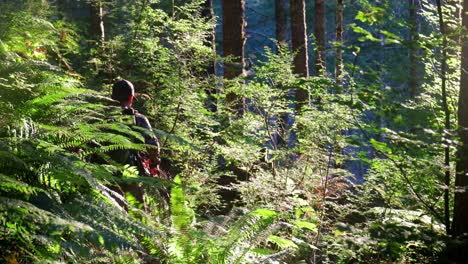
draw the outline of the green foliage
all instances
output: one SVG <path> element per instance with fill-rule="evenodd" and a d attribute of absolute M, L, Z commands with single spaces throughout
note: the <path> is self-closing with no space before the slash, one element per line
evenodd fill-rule
<path fill-rule="evenodd" d="M 347 32 L 349 40 L 344 47 L 347 75 L 345 84 L 338 95 L 336 82 L 328 77 L 301 78 L 292 73 L 293 54 L 286 48 L 275 53 L 269 47 L 262 50 L 258 60 L 249 56 L 249 75 L 223 81 L 208 70 L 216 60 L 227 62 L 230 58 L 215 58 L 207 39 L 215 22 L 201 16 L 202 1 L 102 1 L 105 7 L 106 41 L 98 47 L 87 31 L 89 17 L 64 10 L 59 12 L 45 1 L 1 2 L 0 27 L 0 254 L 0 262 L 141 263 L 293 263 L 302 261 L 319 263 L 382 262 L 427 263 L 436 261 L 444 246 L 441 221 L 443 191 L 454 187 L 442 185 L 444 172 L 443 149 L 448 145 L 455 151 L 457 143 L 453 130 L 443 131 L 439 73 L 441 37 L 437 30 L 433 4 L 424 0 L 418 43 L 407 43 L 408 27 L 403 4 L 397 1 L 350 1 L 348 17 L 354 16 Z M 118 151 L 147 150 L 143 136 L 147 131 L 135 127 L 108 98 L 110 85 L 117 78 L 130 79 L 135 85 L 137 93 L 134 105 L 148 117 L 162 145 L 163 173 L 174 181 L 139 176 L 137 167 L 118 163 L 112 153 Z M 407 49 L 414 44 L 420 51 L 420 86 L 416 97 L 407 96 Z M 307 90 L 312 100 L 299 114 L 294 112 L 294 92 L 297 88 Z M 233 114 L 224 96 L 233 93 L 246 100 L 246 111 L 241 115 Z M 448 79 L 458 84 L 458 59 L 453 48 Z M 457 88 L 453 84 L 449 88 L 450 112 L 455 113 Z M 71 4 L 78 10 L 90 7 L 85 0 Z M 235 192 L 235 200 L 226 201 L 222 191 Z"/>
<path fill-rule="evenodd" d="M 390 208 L 383 208 L 377 207 L 363 213 L 366 218 L 366 222 L 356 222 L 348 224 L 341 223 L 337 225 L 333 235 L 325 238 L 328 242 L 327 247 L 328 256 L 322 262 L 343 263 L 347 263 L 351 261 L 364 263 L 388 261 L 394 262 L 417 263 L 432 263 L 437 260 L 437 255 L 444 249 L 443 238 L 443 226 L 434 224 L 429 216 L 421 215 L 421 211 L 399 210 L 394 210 Z"/>

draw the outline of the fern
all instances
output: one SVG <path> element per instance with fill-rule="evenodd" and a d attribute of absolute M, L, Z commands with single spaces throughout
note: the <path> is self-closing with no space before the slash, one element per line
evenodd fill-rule
<path fill-rule="evenodd" d="M 241 212 L 241 216 L 237 215 L 239 212 L 235 210 L 227 218 L 220 222 L 215 219 L 197 224 L 194 218 L 194 212 L 189 206 L 184 194 L 182 182 L 180 178 L 176 176 L 175 183 L 171 192 L 171 202 L 172 224 L 174 228 L 170 241 L 169 248 L 171 255 L 171 262 L 176 263 L 238 263 L 257 258 L 258 246 L 266 244 L 270 235 L 278 230 L 281 225 L 277 225 L 279 215 L 271 210 L 263 209 L 259 209 L 249 213 Z M 197 225 L 203 226 L 203 229 L 197 228 Z M 265 259 L 274 256 L 266 255 Z"/>
<path fill-rule="evenodd" d="M 4 251 L 3 257 L 11 257 L 15 250 L 29 250 L 24 258 L 29 259 L 38 256 L 47 259 L 55 259 L 60 256 L 83 261 L 93 259 L 107 262 L 115 253 L 114 249 L 123 247 L 131 251 L 144 251 L 146 246 L 152 245 L 158 249 L 158 254 L 164 255 L 166 251 L 163 244 L 166 234 L 155 229 L 154 222 L 147 220 L 147 225 L 134 220 L 135 215 L 128 215 L 121 204 L 130 205 L 122 195 L 108 188 L 105 184 L 119 184 L 140 183 L 147 188 L 156 188 L 164 185 L 159 180 L 150 178 L 138 179 L 125 177 L 119 178 L 114 176 L 115 172 L 124 168 L 120 166 L 92 164 L 83 159 L 90 154 L 104 154 L 114 150 L 123 149 L 145 150 L 147 146 L 142 143 L 133 143 L 128 137 L 137 138 L 144 143 L 142 135 L 129 127 L 116 124 L 108 124 L 106 120 L 108 114 L 96 104 L 85 103 L 67 109 L 69 113 L 98 116 L 99 122 L 94 122 L 89 125 L 79 124 L 70 128 L 67 121 L 79 116 L 64 115 L 65 119 L 47 124 L 34 123 L 37 129 L 25 122 L 18 129 L 21 133 L 10 133 L 13 137 L 0 140 L 1 170 L 1 190 L 0 197 L 14 197 L 20 200 L 6 200 L 20 209 L 16 214 L 27 219 L 38 213 L 46 218 L 36 218 L 39 222 L 31 221 L 30 226 L 24 222 L 17 222 L 21 229 L 8 231 L 1 238 L 10 241 L 19 241 Z M 47 115 L 54 115 L 62 110 L 61 105 L 83 91 L 71 89 L 58 96 L 35 99 L 29 103 L 41 108 L 49 109 Z M 7 214 L 2 216 L 2 226 L 11 226 L 11 220 L 16 218 L 10 207 L 2 208 Z M 81 155 L 70 152 L 70 148 L 83 148 Z M 30 111 L 31 116 L 45 113 Z M 88 226 L 85 232 L 81 226 Z M 88 145 L 94 143 L 93 148 Z"/>

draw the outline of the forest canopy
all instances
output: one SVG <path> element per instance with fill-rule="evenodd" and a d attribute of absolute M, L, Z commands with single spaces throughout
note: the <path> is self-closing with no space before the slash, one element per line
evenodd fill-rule
<path fill-rule="evenodd" d="M 270 0 L 0 0 L 0 263 L 462 263 L 467 256 L 468 237 L 468 0 Z M 112 100 L 116 81 L 127 80 L 134 88 L 130 100 Z M 116 159 L 116 153 L 126 155 L 124 161 Z"/>

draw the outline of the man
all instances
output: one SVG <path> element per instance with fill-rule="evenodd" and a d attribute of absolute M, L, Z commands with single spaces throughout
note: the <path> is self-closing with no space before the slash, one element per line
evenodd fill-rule
<path fill-rule="evenodd" d="M 154 135 L 150 124 L 147 118 L 132 108 L 132 105 L 134 97 L 134 87 L 132 83 L 126 80 L 120 80 L 113 84 L 111 98 L 119 102 L 122 109 L 123 109 L 122 114 L 125 115 L 133 116 L 133 125 L 146 129 L 145 133 L 142 133 L 146 144 L 156 146 L 153 148 L 148 148 L 147 153 L 137 152 L 128 154 L 122 158 L 122 155 L 112 155 L 116 162 L 125 163 L 130 163 L 131 165 L 137 165 L 139 171 L 142 176 L 151 176 L 158 177 L 160 172 L 159 170 L 160 160 L 160 148 L 158 140 Z"/>

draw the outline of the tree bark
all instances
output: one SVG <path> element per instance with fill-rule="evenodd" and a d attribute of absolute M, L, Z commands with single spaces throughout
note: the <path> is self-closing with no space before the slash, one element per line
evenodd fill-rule
<path fill-rule="evenodd" d="M 446 83 L 447 83 L 447 38 L 446 29 L 443 16 L 441 0 L 436 0 L 439 20 L 439 25 L 440 29 L 443 39 L 442 47 L 441 70 L 441 85 L 442 107 L 444 114 L 445 119 L 444 126 L 444 131 L 450 131 L 451 127 L 450 120 L 450 112 L 448 107 Z M 450 156 L 449 135 L 447 132 L 444 136 L 448 140 L 443 143 L 447 146 L 444 149 L 444 164 L 445 176 L 444 181 L 446 188 L 444 191 L 444 203 L 445 219 L 446 233 L 449 234 L 450 232 L 450 210 L 449 206 L 450 202 L 450 169 Z"/>
<path fill-rule="evenodd" d="M 242 76 L 245 67 L 244 54 L 245 36 L 244 32 L 245 24 L 244 16 L 245 8 L 245 4 L 244 0 L 222 0 L 223 28 L 223 53 L 224 59 L 231 55 L 230 62 L 224 61 L 224 78 L 228 80 Z M 234 178 L 223 174 L 218 180 L 218 185 L 231 187 L 232 183 L 240 181 L 246 180 L 247 174 L 233 164 L 229 165 L 223 160 L 223 164 L 237 177 Z M 225 204 L 225 208 L 221 209 L 220 213 L 226 213 L 230 211 L 240 196 L 239 190 L 232 189 L 220 189 L 218 192 Z M 226 94 L 226 102 L 233 113 L 237 116 L 241 116 L 244 112 L 244 98 L 234 93 L 230 92 Z"/>
<path fill-rule="evenodd" d="M 458 120 L 460 143 L 457 154 L 456 177 L 455 183 L 454 214 L 452 231 L 454 235 L 460 235 L 468 233 L 468 152 L 468 38 L 465 34 L 461 39 L 462 41 L 461 74 L 461 76 L 458 109 Z M 468 29 L 468 15 L 465 13 L 468 12 L 468 0 L 464 0 L 463 5 L 462 22 L 465 33 Z"/>
<path fill-rule="evenodd" d="M 90 15 L 91 19 L 90 28 L 90 34 L 91 38 L 96 40 L 102 48 L 104 45 L 105 38 L 104 19 L 104 15 L 103 4 L 101 0 L 94 0 L 90 2 Z"/>
<path fill-rule="evenodd" d="M 287 29 L 287 16 L 286 12 L 287 6 L 287 0 L 275 0 L 275 4 L 276 34 L 276 39 L 279 47 L 287 47 L 288 30 Z"/>
<path fill-rule="evenodd" d="M 338 93 L 341 92 L 342 85 L 343 79 L 343 60 L 342 56 L 343 34 L 343 11 L 344 7 L 343 4 L 343 0 L 337 0 L 336 23 L 336 59 L 335 73 L 335 77 L 336 83 L 338 87 Z"/>
<path fill-rule="evenodd" d="M 305 5 L 305 0 L 290 0 L 291 18 L 292 44 L 292 48 L 295 53 L 294 60 L 294 72 L 299 75 L 305 77 L 309 77 L 308 55 L 307 34 L 306 20 Z M 300 112 L 303 106 L 309 102 L 309 95 L 307 91 L 303 89 L 296 89 L 296 111 Z"/>
<path fill-rule="evenodd" d="M 228 63 L 224 62 L 224 78 L 228 79 L 232 79 L 242 75 L 245 66 L 244 55 L 245 36 L 244 32 L 245 22 L 244 18 L 245 4 L 244 0 L 222 0 L 223 20 L 223 56 L 225 57 L 232 56 L 232 61 Z M 226 96 L 227 102 L 235 113 L 242 114 L 244 107 L 243 99 L 233 93 L 228 93 Z"/>
<path fill-rule="evenodd" d="M 315 0 L 315 13 L 314 32 L 316 44 L 315 53 L 315 60 L 314 58 L 315 63 L 316 75 L 319 76 L 323 76 L 325 68 L 325 0 Z"/>
<path fill-rule="evenodd" d="M 408 41 L 409 53 L 409 68 L 408 83 L 408 87 L 409 93 L 411 97 L 415 97 L 418 93 L 418 59 L 417 54 L 418 50 L 417 49 L 418 35 L 417 8 L 418 0 L 408 0 L 409 16 L 409 37 Z"/>

